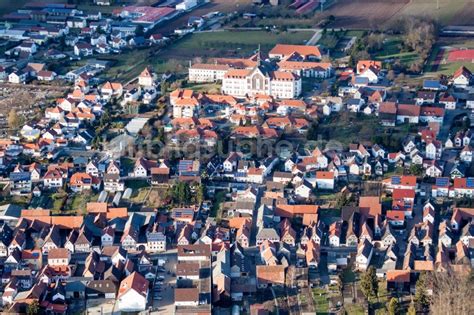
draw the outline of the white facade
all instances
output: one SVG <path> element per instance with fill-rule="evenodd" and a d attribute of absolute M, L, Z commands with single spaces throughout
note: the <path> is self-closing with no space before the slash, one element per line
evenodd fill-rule
<path fill-rule="evenodd" d="M 229 67 L 225 65 L 201 64 L 197 64 L 189 68 L 189 81 L 192 82 L 202 83 L 207 82 L 211 82 L 222 81 L 225 75 L 229 69 Z"/>
<path fill-rule="evenodd" d="M 269 73 L 264 73 L 258 66 L 252 70 L 232 70 L 227 72 L 223 80 L 222 93 L 238 97 L 253 96 L 258 94 L 263 95 L 268 95 L 282 99 L 290 99 L 298 97 L 301 93 L 302 89 L 302 81 L 300 77 L 291 73 L 281 72 L 277 71 Z"/>
<path fill-rule="evenodd" d="M 136 291 L 132 289 L 130 289 L 130 290 L 121 296 L 118 300 L 118 302 L 119 310 L 123 312 L 137 312 L 142 311 L 146 309 L 147 301 L 147 297 L 140 294 Z"/>

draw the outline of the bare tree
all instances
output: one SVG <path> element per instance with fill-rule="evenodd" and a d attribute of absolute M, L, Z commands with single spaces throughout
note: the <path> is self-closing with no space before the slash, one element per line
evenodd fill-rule
<path fill-rule="evenodd" d="M 433 273 L 433 297 L 432 295 L 430 310 L 435 315 L 439 315 L 474 314 L 474 281 L 472 276 L 453 272 L 451 269 L 446 272 L 439 272 Z"/>

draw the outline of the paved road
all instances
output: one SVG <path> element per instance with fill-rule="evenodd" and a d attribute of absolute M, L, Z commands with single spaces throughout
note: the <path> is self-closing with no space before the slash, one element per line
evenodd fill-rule
<path fill-rule="evenodd" d="M 457 109 L 455 110 L 446 110 L 442 126 L 441 127 L 438 135 L 438 139 L 444 142 L 447 140 L 452 124 L 455 118 L 459 116 L 464 114 L 470 117 L 471 113 L 471 109 Z"/>
<path fill-rule="evenodd" d="M 316 32 L 312 37 L 312 38 L 305 44 L 309 46 L 312 45 L 316 45 L 317 43 L 320 39 L 322 35 L 322 30 L 320 29 L 316 31 Z"/>
<path fill-rule="evenodd" d="M 276 308 L 276 315 L 279 315 L 279 307 L 280 309 L 278 302 L 275 292 L 273 287 L 270 288 L 273 296 Z"/>
<path fill-rule="evenodd" d="M 0 88 L 8 88 L 27 89 L 29 90 L 34 89 L 52 91 L 61 91 L 59 92 L 68 91 L 72 89 L 72 87 L 70 86 L 61 86 L 51 85 L 43 84 L 45 85 L 27 84 L 19 84 L 3 82 L 4 83 L 0 83 Z"/>

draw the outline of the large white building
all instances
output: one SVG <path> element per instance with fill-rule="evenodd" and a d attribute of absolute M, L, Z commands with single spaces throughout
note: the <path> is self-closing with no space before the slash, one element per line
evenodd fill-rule
<path fill-rule="evenodd" d="M 301 94 L 302 77 L 328 78 L 332 75 L 333 69 L 331 63 L 319 62 L 321 54 L 317 46 L 290 45 L 276 45 L 269 53 L 269 59 L 265 59 L 260 51 L 248 58 L 216 58 L 213 63 L 205 64 L 201 63 L 190 66 L 189 71 L 189 82 L 201 82 L 199 83 L 222 81 L 222 93 L 236 97 L 244 97 L 258 95 L 266 95 L 282 99 L 289 99 L 297 97 Z"/>
<path fill-rule="evenodd" d="M 276 71 L 268 71 L 262 66 L 257 66 L 252 69 L 236 69 L 230 70 L 226 73 L 222 82 L 222 91 L 223 93 L 237 97 L 242 97 L 258 95 L 269 95 L 276 98 L 287 99 L 296 98 L 301 94 L 302 88 L 302 82 L 301 77 L 290 72 Z"/>
<path fill-rule="evenodd" d="M 229 71 L 230 67 L 228 65 L 220 64 L 193 64 L 189 69 L 189 82 L 210 82 L 223 81 L 225 74 Z"/>

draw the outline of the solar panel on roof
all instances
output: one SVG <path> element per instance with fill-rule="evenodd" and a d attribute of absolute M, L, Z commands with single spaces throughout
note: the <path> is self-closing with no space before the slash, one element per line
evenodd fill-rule
<path fill-rule="evenodd" d="M 396 184 L 397 185 L 401 183 L 401 178 L 398 176 L 393 176 L 392 179 L 392 184 Z"/>
<path fill-rule="evenodd" d="M 466 186 L 469 188 L 474 188 L 474 178 L 470 177 L 471 178 L 467 178 L 466 182 Z"/>
<path fill-rule="evenodd" d="M 449 180 L 448 178 L 436 178 L 436 186 L 442 187 L 447 186 L 448 186 Z"/>

